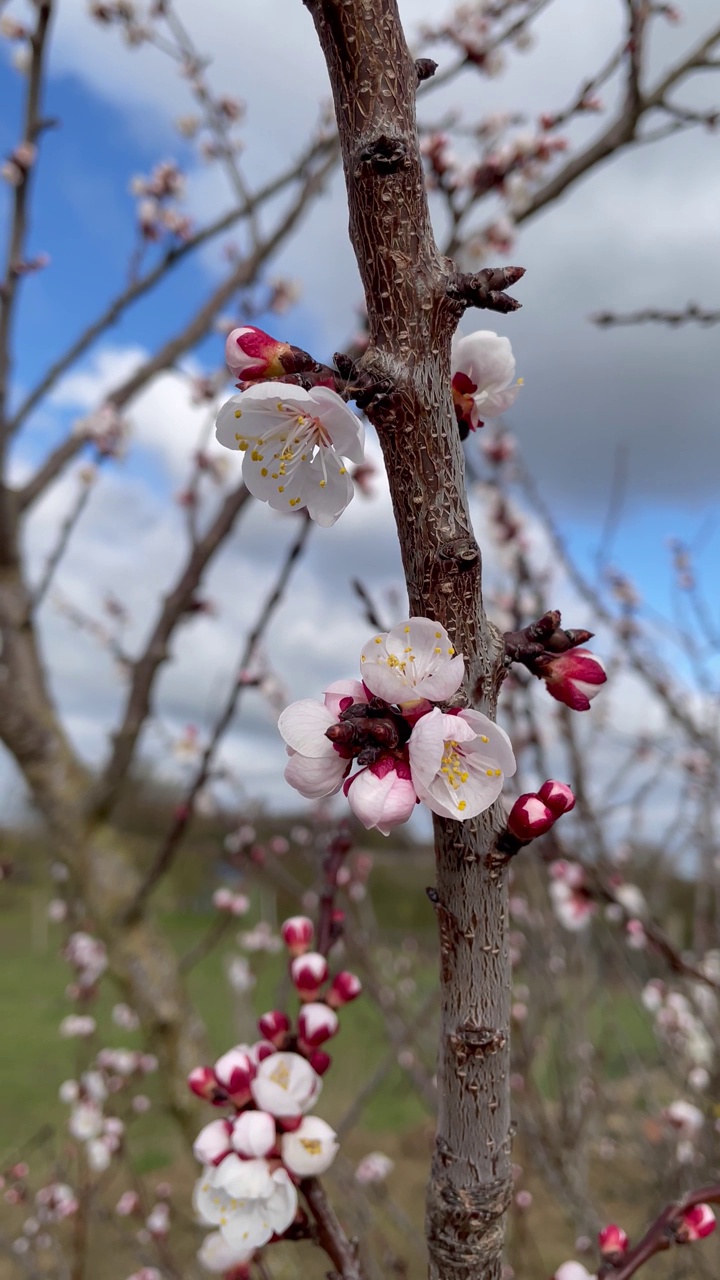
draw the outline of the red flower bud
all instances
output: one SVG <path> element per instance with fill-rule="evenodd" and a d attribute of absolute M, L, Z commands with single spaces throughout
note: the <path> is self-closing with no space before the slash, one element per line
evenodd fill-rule
<path fill-rule="evenodd" d="M 546 683 L 549 693 L 557 700 L 577 711 L 589 709 L 591 700 L 599 691 L 600 686 L 606 682 L 607 676 L 603 665 L 599 658 L 588 650 L 577 648 L 558 655 L 545 655 L 535 663 L 535 671 Z"/>
<path fill-rule="evenodd" d="M 302 1001 L 314 1001 L 328 976 L 328 969 L 327 962 L 323 956 L 315 952 L 309 952 L 296 957 L 291 964 L 291 977 L 294 985 Z"/>
<path fill-rule="evenodd" d="M 286 920 L 281 927 L 282 937 L 291 956 L 295 957 L 303 955 L 311 947 L 314 936 L 314 927 L 312 922 L 308 917 L 300 916 L 294 916 Z"/>
<path fill-rule="evenodd" d="M 331 1065 L 331 1058 L 324 1050 L 316 1049 L 308 1057 L 310 1064 L 318 1075 L 323 1076 Z"/>
<path fill-rule="evenodd" d="M 328 1005 L 335 1009 L 339 1008 L 355 999 L 361 994 L 362 984 L 357 976 L 347 971 L 342 971 L 334 977 L 326 998 Z"/>
<path fill-rule="evenodd" d="M 226 340 L 225 352 L 227 365 L 233 375 L 243 381 L 263 380 L 281 377 L 286 373 L 281 357 L 290 355 L 290 346 L 275 339 L 260 329 L 253 326 L 245 326 L 231 331 Z"/>
<path fill-rule="evenodd" d="M 237 1047 L 230 1050 L 219 1058 L 214 1067 L 215 1076 L 218 1082 L 236 1106 L 243 1106 L 250 1098 L 250 1084 L 256 1073 L 255 1065 L 243 1047 Z"/>
<path fill-rule="evenodd" d="M 611 1262 L 618 1260 L 626 1253 L 629 1245 L 629 1240 L 625 1231 L 615 1224 L 610 1224 L 599 1231 L 598 1237 L 599 1250 L 603 1258 Z"/>
<path fill-rule="evenodd" d="M 537 794 L 539 799 L 549 808 L 556 818 L 573 809 L 575 805 L 575 797 L 571 789 L 567 784 L 554 780 L 548 780 L 542 785 Z"/>
<path fill-rule="evenodd" d="M 318 1002 L 309 1002 L 301 1009 L 298 1020 L 298 1030 L 301 1047 L 308 1049 L 317 1047 L 336 1034 L 338 1027 L 338 1019 L 336 1014 L 328 1005 Z"/>
<path fill-rule="evenodd" d="M 209 1067 L 203 1066 L 193 1069 L 187 1079 L 188 1087 L 199 1097 L 216 1105 L 222 1105 L 228 1100 L 224 1089 L 220 1086 L 214 1071 Z"/>
<path fill-rule="evenodd" d="M 707 1237 L 715 1230 L 716 1220 L 713 1210 L 709 1205 L 703 1203 L 687 1209 L 682 1213 L 679 1224 L 676 1228 L 675 1237 L 678 1243 L 686 1243 Z"/>
<path fill-rule="evenodd" d="M 290 1020 L 284 1012 L 272 1010 L 261 1015 L 258 1021 L 258 1028 L 262 1036 L 277 1048 L 282 1048 L 290 1027 Z"/>
<path fill-rule="evenodd" d="M 543 834 L 551 828 L 555 821 L 555 815 L 549 807 L 536 795 L 532 793 L 527 793 L 520 796 L 515 802 L 508 818 L 507 827 L 508 831 L 519 840 L 526 843 Z"/>

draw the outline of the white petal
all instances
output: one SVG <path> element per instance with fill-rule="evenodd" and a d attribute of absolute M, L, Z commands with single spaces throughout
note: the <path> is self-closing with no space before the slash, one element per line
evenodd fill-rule
<path fill-rule="evenodd" d="M 367 703 L 367 695 L 362 683 L 356 680 L 348 679 L 333 682 L 324 692 L 324 702 L 329 711 L 338 719 L 340 714 L 340 701 L 350 696 L 354 702 Z"/>
<path fill-rule="evenodd" d="M 277 1169 L 273 1175 L 273 1180 L 276 1184 L 276 1191 L 266 1205 L 269 1220 L 274 1230 L 278 1235 L 285 1231 L 293 1221 L 297 1212 L 298 1200 L 297 1189 L 284 1169 Z"/>
<path fill-rule="evenodd" d="M 515 403 L 520 388 L 518 384 L 507 389 L 489 390 L 480 394 L 475 397 L 475 402 L 479 416 L 483 420 L 500 416 Z"/>
<path fill-rule="evenodd" d="M 251 1251 L 261 1247 L 271 1239 L 275 1228 L 270 1223 L 266 1202 L 249 1202 L 243 1210 L 235 1210 L 220 1226 L 221 1235 L 228 1245 L 234 1249 Z"/>
<path fill-rule="evenodd" d="M 506 388 L 515 376 L 516 363 L 509 340 L 491 331 L 481 330 L 462 338 L 456 343 L 453 353 L 452 370 L 465 373 L 476 385 L 479 392 L 490 390 L 494 391 Z"/>
<path fill-rule="evenodd" d="M 414 727 L 408 745 L 412 779 L 419 794 L 419 787 L 426 788 L 435 777 L 440 769 L 444 747 L 444 728 L 445 716 L 437 707 L 419 719 Z"/>
<path fill-rule="evenodd" d="M 278 451 L 279 445 L 269 442 L 260 446 L 248 448 L 243 455 L 243 480 L 250 493 L 259 500 L 266 502 L 275 510 L 286 512 L 301 509 L 304 504 L 305 474 L 308 464 L 299 464 L 291 475 L 283 475 L 280 470 L 278 461 L 273 455 Z"/>
<path fill-rule="evenodd" d="M 212 1179 L 213 1186 L 218 1190 L 224 1191 L 233 1199 L 263 1199 L 272 1194 L 272 1180 L 267 1160 L 261 1158 L 241 1159 L 232 1152 L 214 1172 Z"/>
<path fill-rule="evenodd" d="M 332 745 L 325 736 L 325 730 L 337 721 L 326 705 L 314 699 L 302 699 L 291 704 L 281 713 L 278 722 L 278 729 L 288 746 L 305 756 L 320 758 L 333 751 Z"/>
<path fill-rule="evenodd" d="M 207 1225 L 217 1225 L 225 1215 L 225 1206 L 227 1202 L 227 1197 L 219 1194 L 213 1186 L 211 1176 L 214 1171 L 213 1169 L 205 1169 L 202 1175 L 196 1182 L 193 1195 L 193 1206 L 199 1221 Z"/>
<path fill-rule="evenodd" d="M 247 408 L 254 408 L 264 410 L 275 408 L 280 403 L 296 408 L 303 413 L 313 412 L 313 405 L 310 393 L 303 388 L 281 383 L 269 381 L 254 383 L 243 392 L 241 397 Z"/>
<path fill-rule="evenodd" d="M 506 777 L 513 777 L 517 767 L 511 740 L 505 730 L 483 714 L 472 709 L 468 709 L 460 712 L 459 718 L 471 727 L 477 735 L 486 737 L 490 740 L 487 745 L 488 755 L 493 758 Z"/>
<path fill-rule="evenodd" d="M 241 410 L 242 397 L 236 394 L 220 408 L 216 421 L 216 438 L 220 444 L 230 449 L 238 451 L 240 440 L 245 438 L 240 431 L 240 419 L 237 415 Z"/>
<path fill-rule="evenodd" d="M 338 394 L 330 388 L 319 386 L 311 389 L 310 396 L 316 407 L 315 415 L 320 418 L 331 438 L 333 446 L 337 453 L 358 464 L 364 461 L 364 422 L 352 412 Z"/>
<path fill-rule="evenodd" d="M 334 794 L 339 791 L 352 761 L 343 759 L 333 748 L 330 754 L 321 758 L 311 758 L 293 752 L 284 772 L 285 781 L 307 799 L 319 799 Z"/>
<path fill-rule="evenodd" d="M 320 527 L 332 527 L 354 496 L 354 486 L 343 461 L 334 451 L 328 448 L 320 448 L 313 461 L 302 468 L 301 485 L 298 490 L 310 516 Z"/>
<path fill-rule="evenodd" d="M 284 1163 L 290 1171 L 300 1177 L 316 1176 L 326 1172 L 333 1162 L 339 1148 L 336 1132 L 321 1117 L 307 1116 L 296 1131 L 284 1134 L 281 1140 L 281 1154 Z"/>

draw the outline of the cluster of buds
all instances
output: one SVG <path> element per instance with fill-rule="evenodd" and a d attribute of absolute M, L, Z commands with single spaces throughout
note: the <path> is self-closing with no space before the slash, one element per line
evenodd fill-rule
<path fill-rule="evenodd" d="M 498 846 L 501 851 L 511 855 L 517 853 L 519 849 L 550 830 L 559 817 L 573 809 L 575 804 L 575 797 L 571 789 L 567 784 L 554 780 L 547 780 L 536 793 L 524 793 L 514 803 L 508 817 L 505 831 L 500 838 Z"/>
<path fill-rule="evenodd" d="M 669 1238 L 677 1244 L 691 1243 L 707 1237 L 715 1230 L 716 1222 L 715 1214 L 711 1206 L 705 1203 L 698 1203 L 682 1209 L 676 1217 L 670 1220 L 662 1231 L 658 1230 L 657 1244 L 642 1256 L 637 1258 L 637 1266 L 668 1246 Z M 629 1238 L 625 1231 L 616 1224 L 609 1224 L 598 1232 L 598 1246 L 602 1261 L 601 1274 L 608 1277 L 626 1261 L 631 1259 Z M 594 1280 L 586 1268 L 575 1259 L 562 1264 L 554 1273 L 553 1280 Z M 659 1228 L 663 1220 L 661 1218 L 655 1226 Z"/>
<path fill-rule="evenodd" d="M 195 1192 L 196 1213 L 205 1224 L 219 1228 L 202 1245 L 206 1255 L 223 1255 L 228 1273 L 247 1266 L 255 1250 L 284 1234 L 298 1217 L 298 1183 L 328 1170 L 339 1148 L 335 1133 L 321 1117 L 309 1114 L 321 1091 L 322 1077 L 330 1065 L 330 1057 L 322 1047 L 338 1030 L 337 1010 L 360 995 L 361 984 L 354 974 L 340 971 L 331 978 L 325 957 L 312 949 L 315 929 L 309 917 L 291 917 L 281 928 L 288 953 L 291 979 L 301 1004 L 294 1028 L 290 1017 L 280 1009 L 267 1011 L 257 1020 L 261 1039 L 251 1045 L 239 1045 L 224 1054 L 212 1067 L 199 1067 L 189 1074 L 190 1090 L 214 1106 L 226 1109 L 229 1114 L 206 1125 L 195 1140 L 194 1153 L 204 1167 Z"/>
<path fill-rule="evenodd" d="M 234 893 L 228 888 L 223 887 L 216 890 L 213 895 L 212 902 L 214 907 L 218 912 L 238 917 L 246 914 L 250 906 L 250 901 L 244 894 Z"/>
<path fill-rule="evenodd" d="M 24 182 L 28 173 L 35 161 L 37 153 L 35 145 L 29 142 L 22 142 L 15 147 L 0 168 L 0 175 L 10 186 L 17 187 Z"/>
<path fill-rule="evenodd" d="M 548 691 L 556 700 L 576 711 L 588 710 L 591 702 L 607 679 L 605 668 L 599 658 L 583 646 L 594 634 L 585 630 L 561 628 L 561 612 L 554 610 L 546 613 L 537 621 L 519 631 L 504 633 L 506 653 L 509 660 L 521 664 L 534 675 L 545 682 Z"/>
<path fill-rule="evenodd" d="M 131 191 L 139 200 L 137 212 L 139 229 L 144 241 L 158 241 L 167 233 L 186 241 L 192 233 L 192 223 L 189 217 L 180 214 L 170 202 L 183 199 L 185 187 L 185 177 L 174 161 L 165 161 L 158 164 L 149 177 L 135 177 L 131 183 Z"/>

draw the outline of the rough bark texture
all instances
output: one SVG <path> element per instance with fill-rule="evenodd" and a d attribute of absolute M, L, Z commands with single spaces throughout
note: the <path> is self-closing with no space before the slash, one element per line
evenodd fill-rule
<path fill-rule="evenodd" d="M 307 0 L 329 68 L 342 149 L 350 216 L 350 234 L 364 285 L 369 319 L 370 346 L 360 365 L 363 373 L 391 390 L 367 409 L 378 430 L 386 462 L 408 588 L 411 613 L 440 620 L 467 659 L 467 701 L 493 716 L 502 668 L 500 638 L 484 616 L 481 593 L 481 563 L 468 512 L 462 454 L 450 397 L 450 342 L 462 310 L 453 264 L 438 253 L 430 222 L 415 119 L 416 69 L 405 42 L 395 0 Z M 439 1051 L 439 1118 L 427 1209 L 427 1230 L 431 1280 L 496 1280 L 500 1276 L 504 1213 L 510 1198 L 509 1025 L 510 972 L 506 938 L 507 895 L 506 872 L 495 854 L 492 814 L 464 824 L 436 819 L 436 897 L 441 949 L 441 1027 Z"/>

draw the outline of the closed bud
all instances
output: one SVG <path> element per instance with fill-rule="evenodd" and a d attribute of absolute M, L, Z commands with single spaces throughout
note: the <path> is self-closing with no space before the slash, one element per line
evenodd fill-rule
<path fill-rule="evenodd" d="M 215 1120 L 204 1127 L 198 1135 L 193 1146 L 193 1153 L 198 1161 L 205 1166 L 218 1165 L 232 1149 L 231 1139 L 232 1129 L 232 1124 L 225 1120 Z"/>
<path fill-rule="evenodd" d="M 320 1049 L 316 1049 L 308 1055 L 308 1061 L 318 1076 L 323 1076 L 327 1071 L 331 1064 L 331 1057 L 324 1051 Z"/>
<path fill-rule="evenodd" d="M 267 1112 L 251 1109 L 241 1113 L 231 1127 L 232 1135 L 232 1146 L 242 1156 L 249 1159 L 255 1159 L 267 1156 L 274 1146 L 276 1139 L 275 1119 Z"/>
<path fill-rule="evenodd" d="M 314 1001 L 328 976 L 328 967 L 325 958 L 317 952 L 308 952 L 296 957 L 291 964 L 291 977 L 294 985 L 302 1001 Z"/>
<path fill-rule="evenodd" d="M 236 1106 L 241 1106 L 250 1100 L 250 1085 L 255 1075 L 255 1066 L 244 1046 L 239 1046 L 230 1050 L 217 1061 L 214 1068 L 216 1079 Z"/>
<path fill-rule="evenodd" d="M 715 1230 L 716 1220 L 713 1210 L 708 1204 L 703 1203 L 687 1209 L 682 1213 L 679 1224 L 674 1232 L 677 1243 L 689 1243 L 707 1237 Z"/>
<path fill-rule="evenodd" d="M 326 998 L 328 1005 L 335 1009 L 339 1008 L 355 999 L 361 994 L 362 984 L 357 976 L 347 971 L 342 971 L 334 977 Z"/>
<path fill-rule="evenodd" d="M 559 655 L 545 655 L 535 660 L 532 668 L 546 683 L 548 691 L 555 699 L 577 711 L 589 710 L 591 701 L 608 678 L 601 660 L 588 650 L 578 648 Z"/>
<path fill-rule="evenodd" d="M 556 818 L 573 809 L 575 805 L 575 797 L 571 789 L 567 784 L 554 780 L 547 780 L 541 787 L 537 794 L 539 798 L 553 814 Z"/>
<path fill-rule="evenodd" d="M 286 946 L 291 956 L 296 957 L 303 955 L 312 945 L 314 937 L 314 927 L 312 922 L 308 917 L 300 916 L 295 916 L 287 919 L 281 927 L 281 933 Z"/>
<path fill-rule="evenodd" d="M 299 1015 L 298 1022 L 298 1029 L 301 1046 L 305 1049 L 318 1047 L 328 1039 L 335 1035 L 338 1029 L 338 1019 L 336 1013 L 324 1003 L 311 1002 L 304 1005 Z"/>
<path fill-rule="evenodd" d="M 532 793 L 526 793 L 518 798 L 514 804 L 507 821 L 507 830 L 519 840 L 526 843 L 543 834 L 551 828 L 555 821 L 555 815 L 549 807 L 536 795 Z"/>
<path fill-rule="evenodd" d="M 263 1037 L 277 1048 L 282 1048 L 290 1028 L 290 1021 L 286 1014 L 277 1010 L 272 1010 L 261 1015 L 258 1021 L 258 1029 Z"/>
<path fill-rule="evenodd" d="M 289 344 L 280 342 L 255 326 L 245 326 L 231 331 L 227 338 L 225 349 L 226 362 L 231 373 L 238 379 L 244 381 L 265 380 L 282 377 L 287 372 L 282 357 L 289 357 L 291 352 Z"/>
<path fill-rule="evenodd" d="M 603 1258 L 612 1263 L 621 1259 L 627 1251 L 629 1244 L 629 1239 L 625 1231 L 615 1224 L 610 1224 L 599 1231 L 598 1238 L 599 1250 Z"/>
<path fill-rule="evenodd" d="M 189 1075 L 187 1079 L 188 1087 L 199 1097 L 216 1105 L 221 1105 L 227 1100 L 225 1090 L 220 1086 L 214 1071 L 209 1067 L 204 1066 L 195 1068 Z"/>

